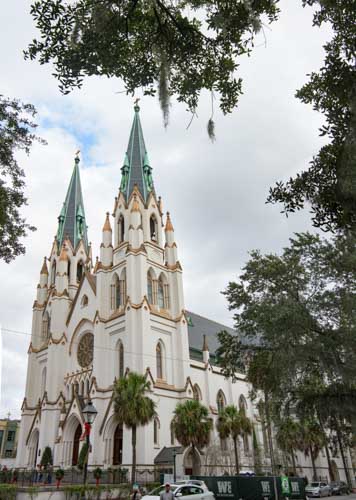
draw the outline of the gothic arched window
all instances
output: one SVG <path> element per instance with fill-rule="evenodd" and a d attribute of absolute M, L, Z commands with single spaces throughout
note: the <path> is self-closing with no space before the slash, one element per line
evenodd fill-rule
<path fill-rule="evenodd" d="M 124 270 L 121 275 L 121 280 L 115 273 L 114 277 L 114 281 L 111 286 L 111 306 L 112 310 L 118 309 L 125 305 L 126 299 L 126 275 Z"/>
<path fill-rule="evenodd" d="M 148 273 L 147 278 L 147 297 L 149 304 L 153 304 L 154 303 L 153 298 L 153 281 L 150 273 Z"/>
<path fill-rule="evenodd" d="M 162 347 L 160 343 L 158 343 L 156 347 L 156 364 L 157 378 L 159 379 L 163 379 L 163 364 Z"/>
<path fill-rule="evenodd" d="M 46 389 L 46 378 L 47 370 L 45 366 L 42 371 L 41 389 L 41 394 L 40 396 L 42 397 Z"/>
<path fill-rule="evenodd" d="M 222 390 L 219 390 L 218 394 L 217 395 L 217 406 L 219 413 L 226 405 L 226 399 L 224 394 Z"/>
<path fill-rule="evenodd" d="M 163 283 L 161 279 L 159 279 L 158 284 L 158 306 L 161 308 L 165 308 L 164 297 L 164 287 Z"/>
<path fill-rule="evenodd" d="M 121 214 L 118 220 L 118 244 L 124 242 L 125 236 L 125 223 L 123 215 Z"/>
<path fill-rule="evenodd" d="M 199 401 L 202 399 L 201 394 L 201 392 L 199 387 L 196 383 L 193 388 L 193 396 L 194 400 Z"/>
<path fill-rule="evenodd" d="M 50 317 L 47 311 L 46 311 L 43 316 L 42 323 L 42 338 L 43 340 L 47 340 L 49 338 L 50 332 Z"/>
<path fill-rule="evenodd" d="M 239 411 L 246 415 L 247 411 L 247 403 L 245 398 L 242 394 L 239 398 Z M 248 436 L 245 432 L 243 435 L 243 439 L 244 451 L 246 455 L 249 451 L 249 441 Z"/>
<path fill-rule="evenodd" d="M 51 285 L 55 285 L 56 269 L 56 261 L 54 260 L 52 261 L 51 270 Z"/>
<path fill-rule="evenodd" d="M 122 378 L 124 375 L 124 347 L 122 342 L 120 341 L 119 340 L 118 349 L 118 356 L 119 368 L 118 372 L 119 378 Z"/>
<path fill-rule="evenodd" d="M 80 282 L 82 278 L 84 271 L 84 265 L 82 261 L 79 261 L 77 265 L 77 277 L 76 275 L 77 282 Z"/>
<path fill-rule="evenodd" d="M 154 421 L 154 445 L 159 445 L 159 427 L 160 427 L 158 418 L 155 418 Z"/>
<path fill-rule="evenodd" d="M 174 428 L 174 424 L 175 423 L 171 422 L 170 429 L 170 433 L 171 445 L 174 446 L 175 442 L 175 435 Z"/>
<path fill-rule="evenodd" d="M 158 241 L 157 236 L 157 227 L 158 227 L 156 218 L 153 214 L 150 218 L 150 239 L 155 242 L 157 242 Z"/>

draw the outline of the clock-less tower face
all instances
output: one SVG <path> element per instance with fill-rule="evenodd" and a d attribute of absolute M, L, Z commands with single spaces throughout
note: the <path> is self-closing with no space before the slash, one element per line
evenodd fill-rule
<path fill-rule="evenodd" d="M 77 359 L 80 366 L 84 368 L 88 366 L 92 363 L 93 359 L 93 353 L 94 337 L 92 333 L 88 332 L 82 337 L 78 345 L 77 354 Z"/>

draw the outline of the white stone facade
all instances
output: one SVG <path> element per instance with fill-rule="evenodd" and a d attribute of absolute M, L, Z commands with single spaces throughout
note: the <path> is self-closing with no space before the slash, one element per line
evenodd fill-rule
<path fill-rule="evenodd" d="M 74 249 L 69 238 L 61 248 L 54 242 L 47 264 L 43 264 L 33 310 L 32 338 L 28 354 L 28 368 L 17 460 L 17 467 L 32 467 L 39 463 L 44 447 L 49 446 L 53 451 L 55 466 L 71 467 L 82 441 L 78 442 L 78 430 L 83 424 L 81 409 L 89 394 L 98 412 L 91 434 L 92 450 L 89 464 L 107 467 L 119 462 L 123 466 L 131 464 L 131 432 L 123 429 L 122 456 L 111 402 L 113 382 L 128 370 L 146 374 L 151 382 L 151 396 L 157 406 L 158 420 L 138 430 L 137 464 L 152 465 L 161 448 L 179 444 L 172 439 L 170 426 L 176 403 L 198 396 L 209 409 L 212 420 L 217 421 L 218 393 L 226 404 L 246 403 L 247 415 L 254 421 L 257 440 L 261 449 L 262 466 L 266 471 L 270 465 L 258 413 L 249 400 L 249 387 L 242 374 L 235 384 L 224 378 L 217 367 L 210 363 L 207 345 L 200 361 L 191 358 L 188 329 L 189 318 L 185 308 L 183 288 L 183 276 L 171 221 L 166 216 L 164 228 L 160 201 L 152 190 L 146 200 L 136 186 L 127 199 L 121 191 L 115 201 L 111 221 L 108 214 L 103 229 L 99 260 L 92 266 L 91 251 L 81 239 Z M 228 442 L 224 451 L 214 429 L 210 447 L 201 455 L 202 472 L 222 473 L 234 464 Z M 253 469 L 252 437 L 240 448 L 240 461 L 246 469 Z M 299 454 L 297 461 L 301 468 L 299 473 L 311 477 L 312 472 L 309 461 Z M 321 454 L 317 462 L 321 476 L 328 476 L 326 459 Z M 190 469 L 187 449 L 182 459 L 183 467 Z M 335 458 L 342 480 L 344 476 L 340 459 Z M 90 353 L 91 338 L 94 343 L 92 359 Z"/>

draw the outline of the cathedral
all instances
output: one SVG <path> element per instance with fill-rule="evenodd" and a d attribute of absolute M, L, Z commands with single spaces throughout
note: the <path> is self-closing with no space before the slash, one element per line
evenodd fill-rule
<path fill-rule="evenodd" d="M 227 471 L 233 472 L 234 462 L 230 444 L 219 440 L 214 426 L 209 448 L 202 451 L 197 460 L 192 461 L 191 450 L 179 448 L 170 427 L 177 402 L 195 398 L 206 406 L 212 419 L 216 421 L 219 409 L 228 404 L 243 406 L 254 427 L 253 435 L 241 440 L 239 451 L 242 470 L 253 470 L 256 445 L 260 451 L 261 465 L 266 472 L 270 469 L 267 439 L 263 419 L 248 397 L 249 387 L 241 373 L 235 383 L 223 377 L 214 361 L 217 347 L 217 332 L 231 329 L 187 310 L 184 301 L 183 275 L 172 220 L 169 213 L 163 214 L 161 198 L 157 196 L 140 120 L 140 109 L 136 103 L 131 132 L 121 172 L 121 182 L 111 215 L 107 211 L 103 224 L 99 258 L 92 260 L 92 250 L 88 242 L 86 217 L 80 179 L 79 158 L 75 158 L 74 168 L 63 206 L 59 216 L 57 232 L 48 258 L 43 259 L 33 311 L 31 340 L 28 351 L 28 368 L 18 447 L 17 466 L 31 468 L 40 462 L 43 451 L 48 445 L 52 450 L 54 465 L 68 468 L 77 464 L 81 446 L 84 423 L 82 411 L 90 397 L 98 413 L 91 434 L 92 447 L 88 464 L 106 468 L 114 466 L 131 467 L 131 432 L 116 423 L 112 398 L 115 381 L 130 371 L 144 374 L 151 383 L 151 397 L 156 404 L 157 416 L 151 423 L 137 430 L 137 463 L 146 466 L 172 463 L 172 450 L 179 450 L 183 473 L 192 473 L 193 462 L 197 472 L 212 474 Z M 311 476 L 311 469 L 302 457 L 298 456 L 299 473 Z M 321 460 L 322 475 L 326 476 L 325 458 Z"/>

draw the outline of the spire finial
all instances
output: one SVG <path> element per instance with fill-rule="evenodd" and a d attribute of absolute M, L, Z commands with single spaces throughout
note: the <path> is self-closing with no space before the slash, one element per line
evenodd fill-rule
<path fill-rule="evenodd" d="M 167 212 L 167 217 L 165 229 L 166 233 L 168 231 L 174 231 L 174 229 L 171 221 L 170 214 L 171 213 Z"/>
<path fill-rule="evenodd" d="M 106 217 L 105 222 L 103 227 L 103 231 L 108 231 L 112 232 L 112 229 L 110 223 L 109 214 L 110 216 L 109 212 L 106 212 Z"/>
<path fill-rule="evenodd" d="M 80 155 L 79 157 L 80 153 L 80 150 L 77 150 L 75 154 L 75 162 L 76 164 L 80 162 Z"/>
<path fill-rule="evenodd" d="M 202 347 L 203 352 L 205 351 L 209 351 L 209 350 L 206 334 L 204 334 L 203 337 L 203 349 Z"/>
<path fill-rule="evenodd" d="M 44 257 L 44 261 L 41 269 L 41 273 L 39 274 L 43 274 L 48 275 L 48 270 L 46 261 L 47 261 L 46 257 Z"/>
<path fill-rule="evenodd" d="M 140 110 L 139 104 L 140 98 L 136 98 L 134 102 L 134 108 L 135 112 L 139 112 Z"/>

